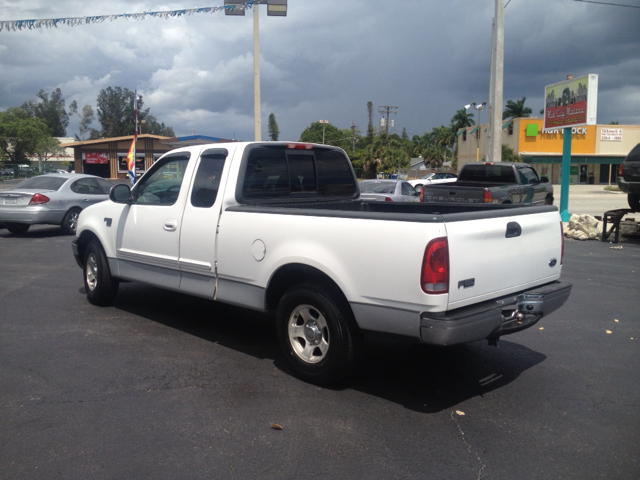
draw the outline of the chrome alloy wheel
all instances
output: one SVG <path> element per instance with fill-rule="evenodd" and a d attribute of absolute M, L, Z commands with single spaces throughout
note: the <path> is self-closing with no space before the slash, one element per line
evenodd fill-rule
<path fill-rule="evenodd" d="M 75 211 L 74 211 L 69 214 L 68 222 L 68 226 L 69 230 L 75 232 L 77 228 L 77 223 L 79 216 L 79 212 Z"/>
<path fill-rule="evenodd" d="M 288 329 L 289 340 L 292 347 L 297 356 L 305 362 L 314 364 L 323 360 L 328 352 L 329 346 L 329 331 L 327 323 L 322 313 L 312 306 L 304 304 L 295 308 L 290 315 Z"/>
<path fill-rule="evenodd" d="M 96 257 L 94 253 L 90 253 L 87 257 L 85 268 L 85 271 L 87 287 L 92 291 L 96 289 L 98 281 L 98 268 L 97 261 Z"/>

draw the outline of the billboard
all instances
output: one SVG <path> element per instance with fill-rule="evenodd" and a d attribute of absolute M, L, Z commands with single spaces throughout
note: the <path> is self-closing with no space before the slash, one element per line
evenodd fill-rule
<path fill-rule="evenodd" d="M 597 106 L 598 74 L 590 74 L 581 77 L 571 78 L 565 81 L 550 85 L 545 87 L 544 130 L 596 124 Z"/>

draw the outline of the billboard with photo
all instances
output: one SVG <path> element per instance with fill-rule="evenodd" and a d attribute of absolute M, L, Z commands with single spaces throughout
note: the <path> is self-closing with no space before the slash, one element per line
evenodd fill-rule
<path fill-rule="evenodd" d="M 545 87 L 544 130 L 596 124 L 597 106 L 598 74 L 590 74 L 584 76 L 573 78 L 554 84 Z"/>

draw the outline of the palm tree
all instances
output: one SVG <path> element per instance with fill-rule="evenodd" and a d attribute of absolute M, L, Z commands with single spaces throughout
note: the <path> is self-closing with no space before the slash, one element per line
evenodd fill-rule
<path fill-rule="evenodd" d="M 532 113 L 532 109 L 524 106 L 527 97 L 524 97 L 520 100 L 516 100 L 515 102 L 511 100 L 507 100 L 505 109 L 503 112 L 503 120 L 510 118 L 520 118 L 529 117 Z"/>
<path fill-rule="evenodd" d="M 467 127 L 475 125 L 475 121 L 473 120 L 474 114 L 472 113 L 468 113 L 466 109 L 462 108 L 457 111 L 454 116 L 451 120 L 452 124 L 455 125 L 456 131 L 462 128 L 467 128 Z"/>

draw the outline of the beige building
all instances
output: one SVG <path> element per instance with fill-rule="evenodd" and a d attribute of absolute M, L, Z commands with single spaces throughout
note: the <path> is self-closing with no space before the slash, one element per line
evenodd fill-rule
<path fill-rule="evenodd" d="M 618 167 L 634 146 L 640 143 L 640 125 L 594 125 L 572 128 L 572 136 L 571 183 L 592 183 L 601 184 L 616 183 Z M 543 118 L 517 118 L 503 122 L 502 131 L 502 143 L 508 145 L 523 158 L 524 162 L 533 164 L 539 175 L 548 177 L 552 183 L 560 183 L 564 129 L 543 131 Z M 487 123 L 479 127 L 475 126 L 458 131 L 458 169 L 467 162 L 484 161 L 486 156 Z"/>

